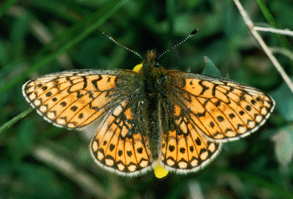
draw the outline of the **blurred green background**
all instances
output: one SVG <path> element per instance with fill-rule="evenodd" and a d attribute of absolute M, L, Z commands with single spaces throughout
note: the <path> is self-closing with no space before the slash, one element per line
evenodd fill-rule
<path fill-rule="evenodd" d="M 0 119 L 1 132 L 0 137 L 0 198 L 148 198 L 293 198 L 293 168 L 291 162 L 293 150 L 293 96 L 276 70 L 250 33 L 232 0 L 170 0 L 164 1 L 124 0 L 9 0 L 0 2 L 0 108 L 1 112 Z M 102 32 L 106 32 L 122 44 L 142 54 L 149 49 L 156 48 L 161 52 L 171 47 L 180 41 L 196 28 L 200 31 L 184 44 L 165 55 L 160 61 L 165 68 L 201 73 L 205 66 L 204 56 L 209 57 L 221 71 L 222 76 L 252 86 L 256 87 L 272 95 L 276 102 L 276 109 L 263 127 L 252 135 L 241 140 L 225 144 L 221 153 L 214 161 L 201 171 L 185 175 L 177 175 L 173 173 L 162 179 L 157 179 L 152 171 L 140 177 L 130 178 L 118 176 L 102 169 L 95 164 L 89 153 L 89 144 L 91 136 L 85 133 L 58 128 L 47 122 L 34 111 L 8 127 L 3 125 L 26 111 L 30 107 L 22 95 L 21 87 L 29 79 L 50 73 L 74 69 L 110 69 L 114 68 L 131 69 L 141 61 L 139 57 L 129 52 L 102 36 Z M 287 28 L 293 30 L 293 5 L 291 0 L 269 0 L 263 5 L 270 13 L 278 26 L 282 29 Z M 267 21 L 259 6 L 260 1 L 242 0 L 242 4 L 256 25 L 271 24 L 274 20 Z M 292 52 L 292 37 L 280 39 L 271 33 L 261 33 L 267 44 L 279 48 L 284 47 Z M 291 61 L 283 55 L 278 54 L 278 59 L 289 75 L 293 73 Z"/>

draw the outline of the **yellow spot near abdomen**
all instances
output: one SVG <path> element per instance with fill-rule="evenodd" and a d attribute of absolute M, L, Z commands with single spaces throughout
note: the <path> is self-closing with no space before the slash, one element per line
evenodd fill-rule
<path fill-rule="evenodd" d="M 162 178 L 166 176 L 167 176 L 168 172 L 168 170 L 166 170 L 159 162 L 154 168 L 154 173 L 157 178 Z"/>

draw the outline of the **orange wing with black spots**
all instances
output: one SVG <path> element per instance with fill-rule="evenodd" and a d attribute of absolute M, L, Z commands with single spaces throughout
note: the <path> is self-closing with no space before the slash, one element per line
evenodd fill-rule
<path fill-rule="evenodd" d="M 117 106 L 111 110 L 99 127 L 91 143 L 91 151 L 94 158 L 98 164 L 107 169 L 122 175 L 131 176 L 136 176 L 144 173 L 151 169 L 151 152 L 148 147 L 148 139 L 145 134 L 138 125 L 137 117 L 134 117 L 134 112 L 129 105 L 134 105 L 126 100 L 123 101 Z"/>
<path fill-rule="evenodd" d="M 265 122 L 272 112 L 274 108 L 274 100 L 268 95 L 257 89 L 232 81 L 226 79 L 206 76 L 188 73 L 178 73 L 170 82 L 170 87 L 169 91 L 172 98 L 180 103 L 180 107 L 191 110 L 189 111 L 188 118 L 192 124 L 196 126 L 210 139 L 220 142 L 232 141 L 248 135 L 257 130 Z"/>
<path fill-rule="evenodd" d="M 129 71 L 114 70 L 110 71 L 86 70 L 75 70 L 51 74 L 35 79 L 28 81 L 23 87 L 23 94 L 28 102 L 35 108 L 36 108 L 38 113 L 48 121 L 59 127 L 66 127 L 71 129 L 75 129 L 84 127 L 103 115 L 108 110 L 130 93 L 131 93 L 131 89 L 127 91 L 127 87 L 130 88 L 133 83 L 129 77 L 133 77 L 133 72 Z M 123 93 L 120 90 L 121 86 L 125 88 Z"/>
<path fill-rule="evenodd" d="M 202 168 L 209 163 L 216 157 L 219 152 L 221 148 L 221 143 L 206 138 L 202 132 L 189 118 L 190 110 L 182 108 L 177 104 L 171 100 L 164 100 L 163 106 L 163 110 L 162 119 L 164 121 L 164 125 L 168 128 L 162 128 L 163 134 L 162 141 L 162 145 L 161 164 L 165 166 L 165 169 L 179 173 L 183 173 L 194 172 Z"/>

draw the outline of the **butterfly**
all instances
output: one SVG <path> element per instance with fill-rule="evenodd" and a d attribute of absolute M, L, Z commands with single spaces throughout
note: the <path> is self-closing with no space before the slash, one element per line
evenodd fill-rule
<path fill-rule="evenodd" d="M 29 81 L 23 85 L 23 94 L 26 100 L 31 104 L 44 119 L 59 127 L 81 130 L 96 123 L 95 135 L 92 140 L 90 146 L 91 153 L 97 164 L 106 169 L 125 176 L 137 176 L 146 172 L 151 169 L 161 165 L 164 169 L 178 173 L 185 173 L 194 172 L 202 168 L 212 161 L 218 154 L 224 142 L 237 140 L 254 132 L 267 120 L 274 108 L 274 100 L 268 95 L 258 89 L 235 82 L 231 80 L 173 70 L 165 70 L 157 60 L 165 53 L 159 55 L 156 50 L 149 50 L 143 59 L 142 63 L 138 65 L 132 70 L 75 70 L 49 74 Z M 197 31 L 193 31 L 189 36 L 175 47 L 181 44 Z M 141 57 L 139 54 L 125 47 L 125 48 Z M 119 45 L 112 37 L 105 35 Z"/>

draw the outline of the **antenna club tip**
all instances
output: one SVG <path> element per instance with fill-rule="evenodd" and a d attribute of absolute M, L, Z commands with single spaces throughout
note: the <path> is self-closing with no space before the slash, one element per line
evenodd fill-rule
<path fill-rule="evenodd" d="M 192 31 L 191 34 L 192 35 L 196 34 L 199 30 L 200 29 L 196 29 Z"/>
<path fill-rule="evenodd" d="M 107 38 L 112 37 L 110 35 L 104 32 L 102 34 L 104 35 L 102 36 L 109 37 Z"/>

